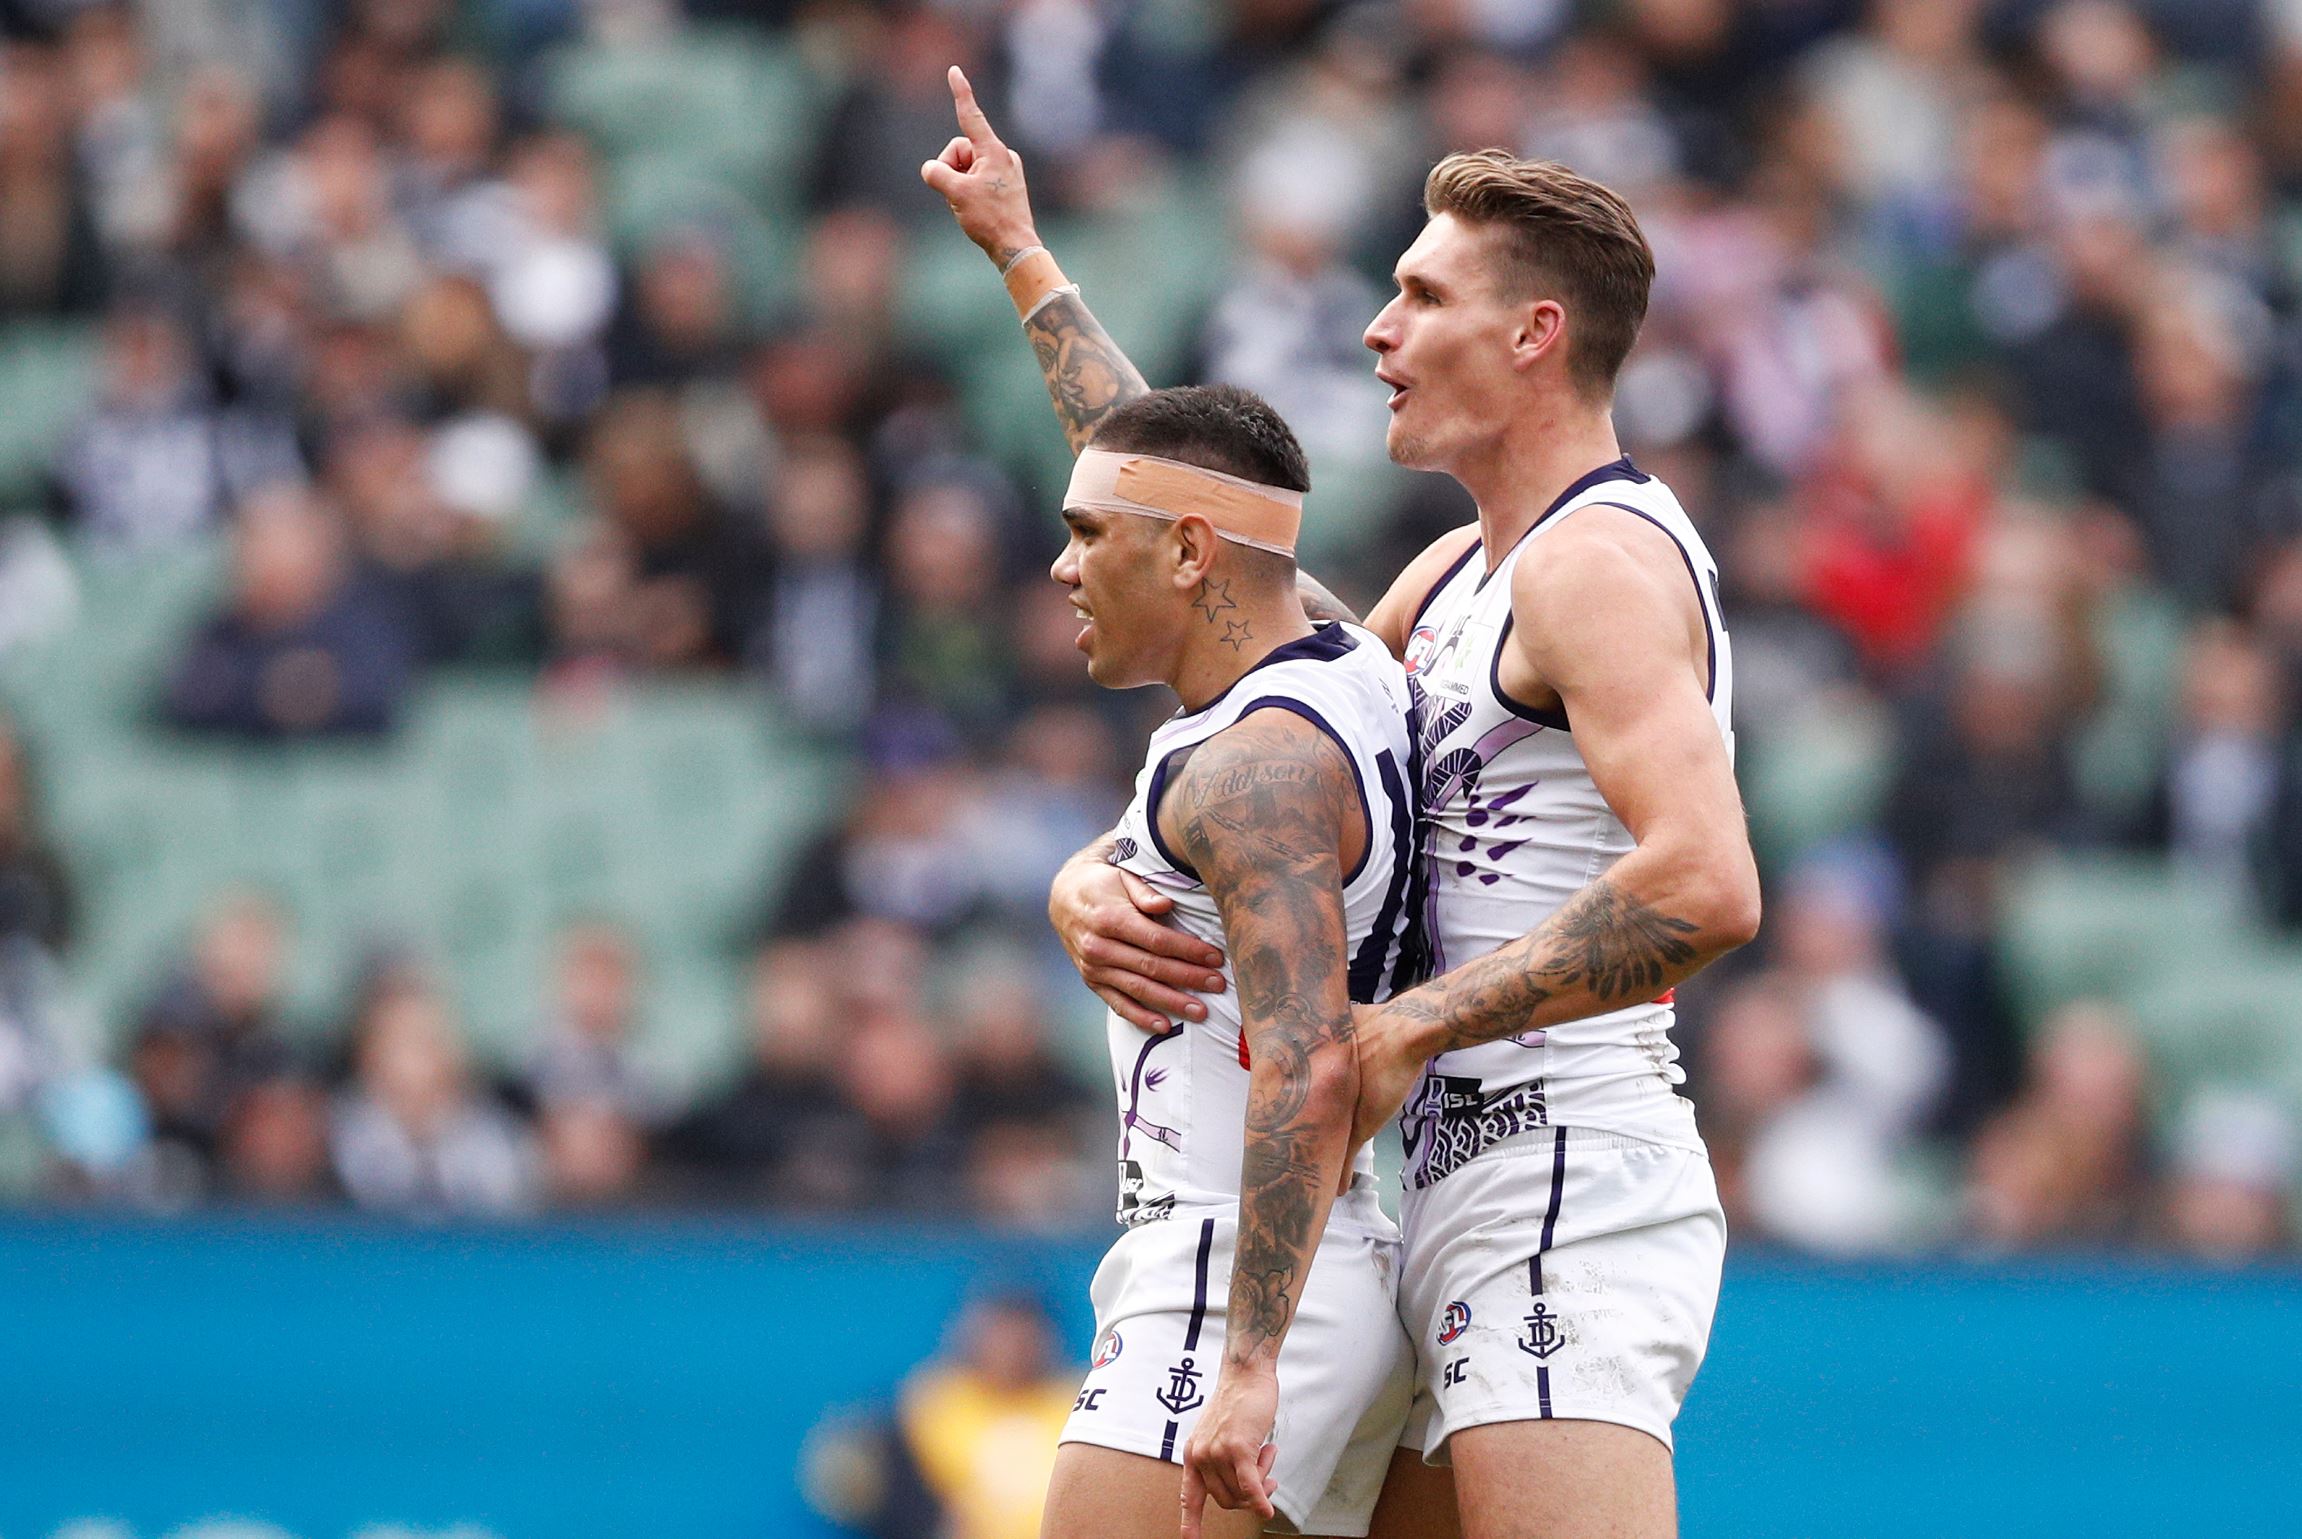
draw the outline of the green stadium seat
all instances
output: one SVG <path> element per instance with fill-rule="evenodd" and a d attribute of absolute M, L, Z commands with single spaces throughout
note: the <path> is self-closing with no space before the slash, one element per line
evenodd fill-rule
<path fill-rule="evenodd" d="M 100 342 L 93 327 L 82 323 L 13 321 L 0 334 L 0 506 L 34 501 L 68 433 L 92 399 L 97 383 Z"/>
<path fill-rule="evenodd" d="M 614 160 L 637 154 L 669 154 L 699 165 L 747 190 L 760 194 L 792 179 L 813 149 L 822 104 L 820 88 L 796 52 L 753 29 L 691 29 L 676 38 L 638 43 L 585 42 L 559 50 L 547 64 L 551 110 L 560 120 L 582 132 Z"/>
<path fill-rule="evenodd" d="M 2253 925 L 2221 892 L 2177 877 L 2159 860 L 2127 856 L 2069 856 L 2042 860 L 2014 882 L 2007 896 L 2002 943 L 2011 988 L 2023 1018 L 2036 1022 L 2064 1003 L 2086 996 L 2127 997 L 2167 971 L 2187 973 L 2212 966 L 2247 939 Z"/>
<path fill-rule="evenodd" d="M 1755 848 L 1771 869 L 1780 869 L 1811 848 L 1870 824 L 1883 804 L 1893 768 L 1892 725 L 1885 712 L 1864 699 L 1818 701 L 1814 710 L 1779 726 L 1774 737 L 1750 739 L 1738 746 L 1738 776 L 1748 806 Z"/>

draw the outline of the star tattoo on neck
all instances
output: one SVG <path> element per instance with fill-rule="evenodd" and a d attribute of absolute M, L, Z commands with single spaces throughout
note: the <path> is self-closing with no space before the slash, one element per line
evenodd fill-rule
<path fill-rule="evenodd" d="M 1242 649 L 1243 645 L 1253 637 L 1249 623 L 1236 621 L 1225 621 L 1225 634 L 1217 639 L 1230 646 L 1236 652 Z"/>
<path fill-rule="evenodd" d="M 1210 578 L 1205 578 L 1192 601 L 1193 605 L 1203 610 L 1207 621 L 1213 624 L 1221 611 L 1234 609 L 1238 606 L 1228 596 L 1229 581 L 1217 582 Z"/>

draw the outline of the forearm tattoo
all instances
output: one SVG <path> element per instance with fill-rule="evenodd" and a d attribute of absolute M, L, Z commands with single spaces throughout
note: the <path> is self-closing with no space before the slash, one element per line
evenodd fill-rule
<path fill-rule="evenodd" d="M 1118 407 L 1150 392 L 1143 378 L 1076 293 L 1055 294 L 1025 325 L 1025 330 L 1046 381 L 1053 407 L 1073 453 L 1085 448 L 1099 423 Z"/>
<path fill-rule="evenodd" d="M 1269 720 L 1251 718 L 1202 745 L 1186 765 L 1168 809 L 1179 847 L 1196 867 L 1222 910 L 1251 1064 L 1239 1218 L 1228 1315 L 1226 1357 L 1241 1363 L 1275 1355 L 1291 1321 L 1338 1183 L 1348 1140 L 1356 1071 L 1347 985 L 1341 890 L 1341 830 L 1356 806 L 1349 766 L 1334 743 L 1307 722 L 1267 712 Z"/>
<path fill-rule="evenodd" d="M 1388 1009 L 1437 1028 L 1442 1052 L 1518 1035 L 1536 1025 L 1551 1024 L 1651 1000 L 1700 968 L 1706 956 L 1695 942 L 1700 926 L 1653 908 L 1603 877 L 1586 888 L 1537 930 L 1391 1001 Z M 1546 1011 L 1544 1020 L 1535 1020 L 1537 1010 L 1563 1000 L 1581 1008 Z"/>

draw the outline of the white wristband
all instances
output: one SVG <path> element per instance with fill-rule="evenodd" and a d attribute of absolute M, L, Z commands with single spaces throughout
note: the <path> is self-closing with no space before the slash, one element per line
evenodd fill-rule
<path fill-rule="evenodd" d="M 1051 289 L 1037 300 L 1022 317 L 1022 323 L 1027 326 L 1034 317 L 1049 304 L 1059 297 L 1065 295 L 1077 296 L 1080 292 L 1080 286 L 1074 282 L 1063 284 Z"/>
<path fill-rule="evenodd" d="M 1046 251 L 1045 246 L 1036 244 L 1024 248 L 1017 252 L 999 268 L 1000 275 L 1004 278 L 1032 254 Z"/>

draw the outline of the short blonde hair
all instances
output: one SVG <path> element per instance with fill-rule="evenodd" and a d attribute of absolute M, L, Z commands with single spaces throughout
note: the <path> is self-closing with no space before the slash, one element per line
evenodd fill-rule
<path fill-rule="evenodd" d="M 1451 214 L 1467 223 L 1505 229 L 1517 277 L 1524 285 L 1561 299 L 1571 317 L 1568 372 L 1587 395 L 1608 394 L 1642 324 L 1655 271 L 1652 252 L 1629 205 L 1615 192 L 1555 162 L 1519 158 L 1499 149 L 1449 155 L 1433 167 L 1425 183 L 1424 204 L 1427 215 Z"/>

